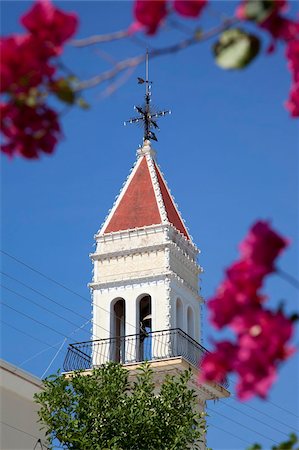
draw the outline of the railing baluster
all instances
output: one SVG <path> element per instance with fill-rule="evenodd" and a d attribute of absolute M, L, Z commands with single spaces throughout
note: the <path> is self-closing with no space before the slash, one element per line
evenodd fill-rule
<path fill-rule="evenodd" d="M 155 360 L 166 359 L 174 357 L 182 357 L 191 364 L 199 368 L 203 355 L 208 351 L 182 330 L 178 328 L 153 332 L 149 332 L 146 336 L 138 334 L 84 342 L 78 343 L 70 344 L 67 351 L 63 366 L 65 371 L 82 370 L 87 370 L 105 363 L 109 361 L 121 362 L 123 364 L 140 362 L 145 359 L 150 360 Z M 223 380 L 222 385 L 228 387 L 227 380 Z"/>

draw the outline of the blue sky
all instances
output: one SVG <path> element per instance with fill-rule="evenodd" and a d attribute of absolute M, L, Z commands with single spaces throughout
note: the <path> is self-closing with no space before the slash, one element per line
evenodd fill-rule
<path fill-rule="evenodd" d="M 290 118 L 283 106 L 290 86 L 290 77 L 281 46 L 270 56 L 265 54 L 268 36 L 263 36 L 263 48 L 259 57 L 246 70 L 235 72 L 221 71 L 214 63 L 209 43 L 199 45 L 180 53 L 151 61 L 150 76 L 153 80 L 153 104 L 172 110 L 172 115 L 160 121 L 161 131 L 155 146 L 159 163 L 195 242 L 202 252 L 199 261 L 204 269 L 201 284 L 203 296 L 209 298 L 221 279 L 224 268 L 237 257 L 237 245 L 255 219 L 270 219 L 276 229 L 292 240 L 292 245 L 279 260 L 279 267 L 294 276 L 298 274 L 298 122 Z M 85 97 L 92 107 L 89 111 L 73 110 L 62 116 L 64 138 L 53 155 L 33 162 L 16 158 L 11 161 L 1 157 L 2 173 L 2 249 L 85 298 L 75 295 L 7 256 L 2 254 L 2 271 L 54 300 L 62 307 L 4 275 L 1 282 L 9 289 L 2 289 L 2 301 L 42 323 L 35 322 L 6 307 L 2 308 L 2 357 L 39 376 L 44 373 L 63 341 L 63 337 L 41 323 L 67 336 L 91 317 L 90 300 L 87 284 L 92 278 L 92 266 L 88 256 L 93 250 L 93 235 L 99 228 L 135 161 L 135 152 L 142 139 L 141 129 L 132 126 L 123 128 L 123 122 L 134 114 L 133 105 L 142 101 L 143 88 L 136 84 L 136 77 L 145 75 L 141 66 L 124 85 L 111 96 L 103 98 L 100 87 L 86 92 Z M 261 442 L 267 450 L 275 442 L 280 442 L 291 429 L 298 428 L 298 354 L 281 367 L 278 384 L 271 391 L 268 401 L 254 400 L 245 405 L 232 399 L 210 405 L 208 444 L 215 450 L 237 450 L 246 448 L 246 443 Z M 56 3 L 62 8 L 78 12 L 80 19 L 79 37 L 124 29 L 131 21 L 131 2 L 68 1 Z M 96 46 L 78 50 L 70 47 L 66 51 L 63 60 L 80 78 L 85 79 L 109 67 Z M 298 291 L 274 274 L 264 288 L 272 307 L 285 300 L 287 312 L 298 310 Z M 2 33 L 7 34 L 21 30 L 17 19 L 32 3 L 23 1 L 2 2 Z M 118 60 L 143 52 L 144 48 L 128 40 L 103 45 L 100 49 Z M 217 10 L 232 13 L 237 2 L 213 2 L 213 13 L 205 13 L 200 22 L 204 29 L 218 22 Z M 184 37 L 183 33 L 169 29 L 149 41 L 152 46 L 160 46 Z M 211 336 L 217 336 L 203 317 L 203 343 L 208 347 Z M 50 373 L 61 367 L 66 350 L 64 346 L 51 366 Z M 90 329 L 89 325 L 72 336 L 74 341 L 88 340 Z M 49 310 L 38 308 L 32 301 Z M 12 291 L 27 297 L 30 302 Z M 184 21 L 191 28 L 193 22 Z"/>

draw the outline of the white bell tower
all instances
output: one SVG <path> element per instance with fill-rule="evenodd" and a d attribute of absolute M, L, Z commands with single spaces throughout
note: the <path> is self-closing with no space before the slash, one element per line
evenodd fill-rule
<path fill-rule="evenodd" d="M 141 361 L 148 360 L 160 376 L 165 372 L 183 370 L 189 367 L 194 373 L 192 387 L 196 389 L 203 406 L 206 400 L 229 396 L 228 392 L 222 385 L 213 384 L 198 385 L 197 381 L 201 358 L 206 350 L 201 346 L 201 299 L 198 283 L 198 276 L 201 271 L 197 258 L 199 251 L 192 241 L 157 163 L 149 140 L 145 140 L 143 147 L 137 151 L 137 160 L 119 195 L 99 232 L 95 235 L 96 249 L 91 256 L 94 266 L 93 280 L 91 284 L 93 303 L 93 334 L 90 358 L 94 366 L 111 361 L 119 362 L 134 370 Z"/>
<path fill-rule="evenodd" d="M 174 330 L 179 329 L 196 341 L 200 343 L 200 310 L 201 298 L 198 291 L 198 275 L 201 270 L 196 260 L 199 251 L 192 242 L 154 157 L 155 153 L 149 141 L 145 141 L 143 147 L 138 150 L 138 159 L 103 226 L 96 236 L 96 252 L 90 256 L 94 263 L 94 277 L 91 286 L 93 293 L 93 340 L 115 338 L 116 349 L 110 349 L 97 356 L 102 363 L 112 358 L 125 363 L 142 359 L 161 356 L 167 339 L 179 341 L 179 336 Z M 137 339 L 134 346 L 129 337 L 120 343 L 118 338 L 123 336 L 138 335 L 142 334 L 147 347 L 143 349 Z M 152 333 L 152 338 L 150 343 L 147 333 Z"/>
<path fill-rule="evenodd" d="M 142 121 L 144 125 L 144 135 L 143 146 L 137 150 L 137 160 L 103 225 L 95 236 L 96 244 L 95 252 L 90 255 L 94 265 L 93 278 L 90 287 L 92 291 L 93 317 L 92 341 L 70 344 L 64 363 L 64 370 L 69 371 L 80 369 L 88 370 L 110 361 L 120 362 L 135 376 L 138 367 L 142 361 L 149 361 L 154 373 L 154 380 L 157 390 L 166 372 L 175 373 L 189 369 L 193 373 L 188 385 L 196 391 L 199 411 L 204 411 L 206 401 L 229 396 L 224 379 L 223 384 L 209 383 L 199 384 L 198 378 L 201 360 L 206 350 L 201 344 L 201 299 L 199 285 L 199 276 L 201 268 L 196 261 L 199 251 L 193 243 L 155 158 L 155 152 L 151 146 L 151 140 L 157 140 L 152 129 L 157 128 L 156 118 L 165 115 L 167 111 L 153 113 L 150 107 L 150 91 L 151 83 L 148 79 L 148 62 L 146 80 L 139 78 L 139 83 L 146 85 L 145 103 L 144 107 L 136 107 L 140 117 L 130 119 L 130 123 Z M 205 450 L 205 442 L 199 447 Z"/>

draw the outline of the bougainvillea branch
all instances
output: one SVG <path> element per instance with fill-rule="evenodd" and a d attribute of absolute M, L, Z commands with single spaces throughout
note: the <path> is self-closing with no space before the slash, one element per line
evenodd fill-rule
<path fill-rule="evenodd" d="M 150 59 L 180 52 L 192 46 L 214 39 L 212 50 L 216 64 L 224 70 L 237 70 L 247 67 L 259 54 L 261 47 L 261 38 L 247 30 L 247 23 L 254 24 L 260 33 L 265 33 L 271 38 L 268 53 L 275 51 L 278 42 L 284 45 L 292 82 L 289 98 L 284 104 L 292 117 L 299 117 L 299 22 L 286 16 L 288 0 L 242 0 L 237 6 L 233 17 L 227 18 L 220 12 L 217 16 L 220 24 L 209 30 L 201 30 L 200 21 L 203 13 L 209 9 L 212 2 L 207 0 L 134 0 L 133 5 L 133 21 L 126 28 L 112 33 L 95 35 L 85 38 L 71 41 L 78 27 L 78 17 L 73 13 L 66 13 L 54 6 L 50 0 L 37 0 L 28 13 L 24 14 L 20 21 L 26 30 L 26 34 L 12 35 L 1 39 L 2 59 L 1 63 L 2 91 L 5 106 L 10 102 L 16 109 L 22 105 L 33 108 L 45 108 L 48 98 L 52 95 L 71 106 L 78 105 L 84 108 L 88 105 L 80 97 L 82 90 L 96 87 L 112 80 L 114 88 L 108 87 L 105 92 L 113 92 L 145 58 L 143 54 L 124 59 L 113 64 L 112 68 L 80 82 L 74 75 L 66 75 L 57 61 L 57 57 L 62 55 L 65 43 L 69 40 L 75 47 L 84 47 L 127 38 L 140 44 L 140 35 L 147 37 Z M 1 128 L 5 142 L 1 150 L 10 156 L 19 154 L 27 158 L 36 158 L 44 151 L 39 141 L 41 133 L 35 133 L 31 130 L 30 138 L 17 131 L 12 139 L 12 134 L 14 129 L 12 119 L 15 115 L 3 118 Z M 149 43 L 151 36 L 171 28 L 180 29 L 186 37 L 170 45 L 154 48 Z M 195 20 L 195 26 L 186 26 L 184 20 Z M 3 111 L 12 112 L 15 108 L 3 107 Z M 59 139 L 57 135 L 53 143 L 53 151 Z M 26 144 L 19 142 L 22 137 L 26 137 Z M 15 56 L 21 52 L 23 56 L 21 60 Z M 56 113 L 55 121 L 59 119 L 59 113 Z M 48 133 L 48 123 L 44 131 Z M 8 123 L 11 129 L 8 136 Z M 30 150 L 25 151 L 30 143 Z M 42 119 L 39 125 L 42 129 Z"/>
<path fill-rule="evenodd" d="M 277 369 L 280 363 L 288 358 L 295 350 L 289 343 L 293 333 L 293 321 L 298 317 L 295 315 L 287 317 L 280 306 L 276 312 L 265 308 L 266 297 L 261 291 L 265 278 L 276 271 L 275 263 L 278 256 L 288 245 L 288 241 L 273 230 L 267 222 L 260 221 L 253 225 L 245 239 L 240 244 L 240 259 L 231 265 L 225 272 L 226 277 L 217 290 L 215 296 L 208 301 L 208 306 L 211 315 L 210 319 L 215 328 L 219 329 L 228 326 L 235 335 L 235 341 L 224 340 L 216 343 L 213 351 L 204 357 L 201 368 L 201 381 L 215 381 L 219 382 L 230 373 L 235 373 L 238 377 L 237 394 L 240 399 L 246 400 L 255 395 L 264 398 L 277 376 Z"/>
<path fill-rule="evenodd" d="M 76 47 L 84 47 L 92 45 L 99 43 L 104 43 L 122 39 L 131 36 L 130 30 L 126 29 L 127 30 L 122 30 L 111 33 L 99 35 L 94 35 L 86 38 L 74 40 L 70 43 Z"/>
<path fill-rule="evenodd" d="M 63 51 L 64 44 L 71 38 L 76 31 L 78 24 L 78 17 L 73 13 L 66 13 L 54 7 L 50 1 L 37 1 L 27 13 L 21 17 L 21 23 L 27 31 L 23 34 L 1 38 L 1 92 L 6 100 L 1 105 L 1 131 L 4 137 L 4 142 L 0 149 L 10 157 L 17 154 L 29 159 L 37 159 L 40 153 L 52 153 L 61 135 L 61 129 L 58 118 L 58 114 L 46 104 L 48 96 L 52 94 L 65 103 L 73 103 L 75 98 L 71 88 L 71 77 L 62 77 L 60 73 L 57 58 Z"/>
<path fill-rule="evenodd" d="M 177 53 L 189 47 L 206 41 L 218 35 L 222 32 L 238 22 L 240 20 L 236 18 L 231 18 L 226 20 L 220 25 L 202 33 L 194 32 L 192 36 L 179 41 L 174 44 L 160 48 L 153 48 L 148 51 L 149 58 L 152 59 L 170 54 Z M 128 68 L 136 67 L 144 62 L 146 57 L 145 53 L 122 60 L 116 64 L 113 68 L 106 71 L 87 80 L 82 81 L 78 84 L 77 89 L 82 90 L 94 87 L 113 78 Z"/>

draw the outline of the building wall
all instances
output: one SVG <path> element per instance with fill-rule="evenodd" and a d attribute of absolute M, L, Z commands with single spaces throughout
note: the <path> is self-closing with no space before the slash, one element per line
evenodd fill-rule
<path fill-rule="evenodd" d="M 1 401 L 0 414 L 1 420 L 0 427 L 0 446 L 1 450 L 33 450 L 39 438 L 45 444 L 45 435 L 39 430 L 41 426 L 38 422 L 38 418 L 37 411 L 38 407 L 33 400 L 34 393 L 42 391 L 42 383 L 40 379 L 20 369 L 5 361 L 0 360 L 0 395 Z M 37 444 L 37 449 L 40 448 Z"/>
<path fill-rule="evenodd" d="M 139 334 L 138 302 L 143 295 L 150 295 L 152 302 L 152 332 L 177 327 L 177 321 L 175 315 L 175 302 L 178 297 L 184 304 L 184 331 L 188 332 L 187 317 L 188 307 L 192 308 L 195 323 L 193 336 L 196 340 L 200 338 L 200 312 L 199 305 L 201 301 L 198 291 L 198 275 L 201 270 L 196 261 L 198 249 L 170 225 L 154 225 L 142 228 L 112 233 L 104 235 L 96 234 L 96 252 L 91 255 L 94 265 L 93 281 L 90 285 L 93 291 L 93 339 L 102 339 L 113 337 L 113 329 L 111 321 L 112 306 L 117 299 L 123 299 L 125 303 L 125 334 Z"/>

